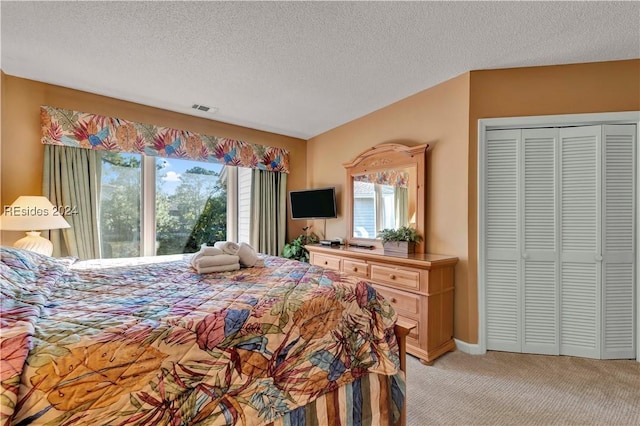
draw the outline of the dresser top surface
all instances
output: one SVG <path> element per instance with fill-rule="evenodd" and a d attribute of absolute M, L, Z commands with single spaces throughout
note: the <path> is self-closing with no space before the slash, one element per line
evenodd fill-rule
<path fill-rule="evenodd" d="M 391 263 L 412 264 L 416 265 L 425 264 L 429 265 L 434 264 L 457 264 L 458 258 L 454 256 L 428 253 L 418 253 L 410 254 L 406 256 L 392 256 L 384 253 L 383 249 L 370 249 L 345 246 L 333 247 L 316 244 L 304 246 L 311 252 L 373 261 L 379 261 L 385 263 Z"/>

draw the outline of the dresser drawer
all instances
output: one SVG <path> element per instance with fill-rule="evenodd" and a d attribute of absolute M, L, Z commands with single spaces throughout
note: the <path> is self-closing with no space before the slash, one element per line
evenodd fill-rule
<path fill-rule="evenodd" d="M 329 269 L 340 271 L 341 269 L 341 258 L 333 256 L 328 256 L 314 253 L 311 260 L 311 263 L 317 266 L 320 266 Z"/>
<path fill-rule="evenodd" d="M 373 281 L 392 285 L 397 287 L 401 287 L 414 290 L 418 290 L 420 287 L 420 272 L 417 270 L 382 266 L 378 265 L 371 265 L 370 276 Z"/>
<path fill-rule="evenodd" d="M 369 266 L 366 262 L 361 262 L 348 259 L 343 259 L 342 267 L 342 271 L 351 275 L 367 278 L 369 277 Z"/>
<path fill-rule="evenodd" d="M 417 317 L 420 311 L 420 296 L 395 290 L 380 286 L 374 285 L 375 290 L 382 295 L 392 306 L 396 310 L 398 314 L 407 315 L 411 317 Z"/>

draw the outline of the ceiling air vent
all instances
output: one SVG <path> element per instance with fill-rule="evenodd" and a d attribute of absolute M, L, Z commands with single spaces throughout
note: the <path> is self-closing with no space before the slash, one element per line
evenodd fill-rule
<path fill-rule="evenodd" d="M 192 106 L 193 109 L 201 110 L 200 111 L 208 112 L 211 108 L 207 106 L 204 105 L 194 104 Z"/>

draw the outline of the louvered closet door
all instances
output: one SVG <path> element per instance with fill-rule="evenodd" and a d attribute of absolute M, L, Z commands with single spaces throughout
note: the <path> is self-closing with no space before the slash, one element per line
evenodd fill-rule
<path fill-rule="evenodd" d="M 557 129 L 525 129 L 525 130 L 488 131 L 486 157 L 487 172 L 486 179 L 486 225 L 487 259 L 485 280 L 487 307 L 487 349 L 548 354 L 557 354 L 559 350 L 558 340 L 557 199 L 556 183 L 557 179 Z"/>
<path fill-rule="evenodd" d="M 485 286 L 487 349 L 517 352 L 521 351 L 520 334 L 520 258 L 519 231 L 520 227 L 518 194 L 519 178 L 519 153 L 521 130 L 497 130 L 487 132 L 485 155 L 485 251 L 486 255 L 485 270 Z"/>
<path fill-rule="evenodd" d="M 560 307 L 560 354 L 596 358 L 600 357 L 600 311 L 599 306 L 601 287 L 601 204 L 600 190 L 601 174 L 600 153 L 601 145 L 601 126 L 587 126 L 583 127 L 560 129 Z"/>
<path fill-rule="evenodd" d="M 602 321 L 603 343 L 602 358 L 635 358 L 634 328 L 635 324 L 634 305 L 635 214 L 635 167 L 636 125 L 608 125 L 603 127 L 604 156 L 603 163 L 603 232 L 603 297 L 602 306 L 603 316 Z"/>
<path fill-rule="evenodd" d="M 634 358 L 636 345 L 635 267 L 636 203 L 636 125 L 605 125 L 558 128 L 486 131 L 484 192 L 485 202 L 484 210 L 485 294 L 487 349 L 519 352 L 568 355 L 595 358 Z"/>
<path fill-rule="evenodd" d="M 523 243 L 522 252 L 522 295 L 521 313 L 522 329 L 522 351 L 528 353 L 559 354 L 558 327 L 557 210 L 557 158 L 558 133 L 557 129 L 522 129 L 523 152 L 521 163 L 523 169 L 521 192 L 523 223 L 522 239 Z"/>

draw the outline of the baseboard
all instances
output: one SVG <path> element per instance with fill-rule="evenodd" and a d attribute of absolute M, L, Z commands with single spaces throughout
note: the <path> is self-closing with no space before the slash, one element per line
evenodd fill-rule
<path fill-rule="evenodd" d="M 487 352 L 481 348 L 479 344 L 474 344 L 468 343 L 454 338 L 456 345 L 456 349 L 469 354 L 476 355 L 481 355 Z"/>

